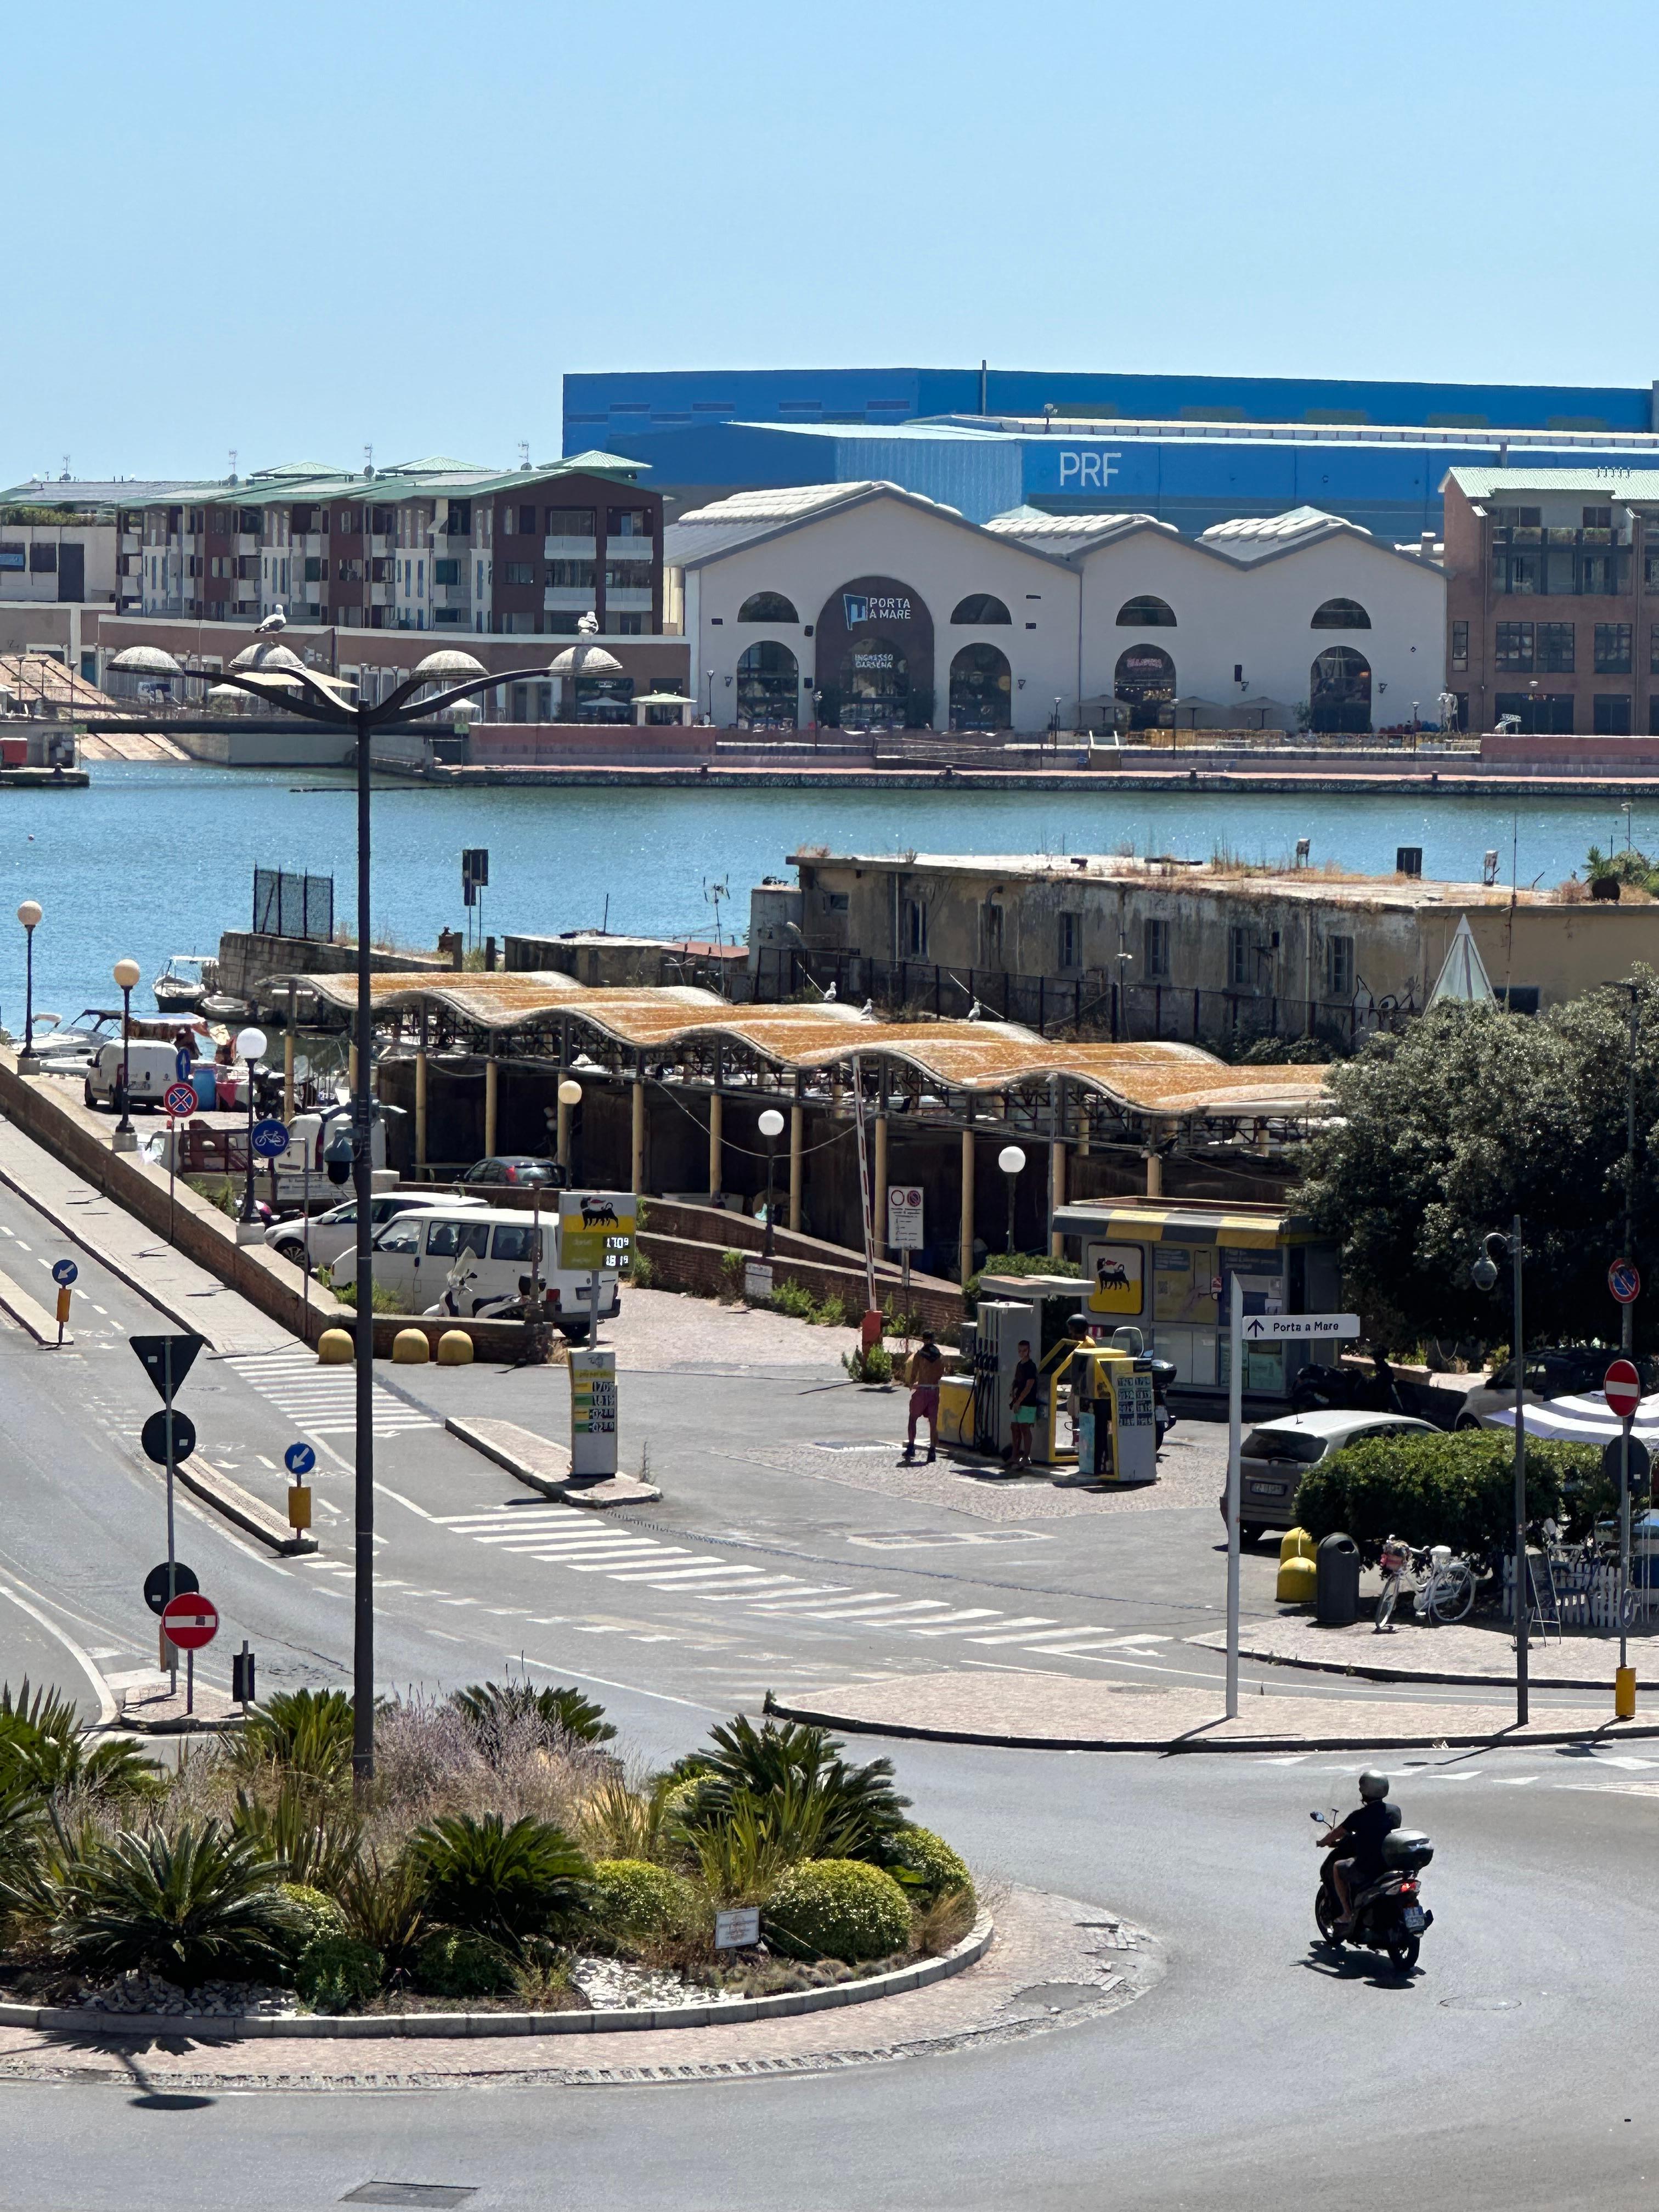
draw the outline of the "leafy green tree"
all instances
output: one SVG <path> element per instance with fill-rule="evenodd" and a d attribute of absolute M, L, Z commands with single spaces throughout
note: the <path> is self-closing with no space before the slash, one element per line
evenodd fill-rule
<path fill-rule="evenodd" d="M 1510 1334 L 1506 1285 L 1492 1295 L 1477 1290 L 1470 1274 L 1487 1231 L 1506 1231 L 1517 1211 L 1524 1225 L 1526 1334 L 1532 1343 L 1612 1336 L 1618 1315 L 1606 1287 L 1606 1267 L 1623 1249 L 1629 994 L 1607 988 L 1532 1020 L 1490 1006 L 1441 1006 L 1396 1035 L 1376 1037 L 1329 1079 L 1336 1114 L 1310 1145 L 1304 1200 L 1317 1227 L 1340 1242 L 1348 1297 L 1370 1316 L 1376 1334 L 1405 1342 L 1425 1334 L 1500 1339 Z M 1650 1275 L 1659 1262 L 1659 1188 L 1652 1167 L 1659 1136 L 1659 976 L 1641 966 L 1637 970 L 1637 1145 L 1632 1255 Z M 1645 1349 L 1659 1339 L 1653 1300 L 1636 1307 L 1637 1344 Z"/>

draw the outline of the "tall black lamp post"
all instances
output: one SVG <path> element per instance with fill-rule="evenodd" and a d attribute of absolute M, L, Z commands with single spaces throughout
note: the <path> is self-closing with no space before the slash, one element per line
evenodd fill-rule
<path fill-rule="evenodd" d="M 1007 1180 L 1007 1212 L 1006 1250 L 1011 1257 L 1014 1252 L 1016 1200 L 1018 1178 L 1026 1164 L 1026 1155 L 1021 1147 L 1012 1144 L 1001 1148 L 997 1164 Z"/>
<path fill-rule="evenodd" d="M 121 1115 L 112 1137 L 112 1149 L 118 1152 L 136 1151 L 137 1140 L 130 1117 L 131 994 L 142 978 L 138 962 L 127 957 L 116 963 L 112 973 L 114 981 L 123 994 L 123 1048 L 118 1103 Z"/>
<path fill-rule="evenodd" d="M 357 870 L 356 1054 L 356 1079 L 352 1098 L 353 1173 L 356 1207 L 355 1472 L 354 1774 L 360 1785 L 372 1778 L 374 1770 L 374 1565 L 372 1159 L 371 803 L 373 740 L 379 732 L 434 727 L 431 719 L 465 699 L 514 682 L 546 681 L 554 672 L 545 666 L 490 672 L 473 655 L 453 649 L 438 650 L 421 660 L 405 680 L 375 705 L 352 697 L 349 685 L 309 668 L 274 635 L 283 625 L 280 614 L 269 618 L 268 633 L 238 655 L 222 674 L 185 669 L 172 655 L 154 646 L 130 647 L 109 662 L 114 673 L 239 690 L 265 707 L 349 733 L 356 738 Z"/>
<path fill-rule="evenodd" d="M 1523 1404 L 1524 1364 L 1522 1300 L 1522 1241 L 1521 1217 L 1515 1215 L 1509 1236 L 1495 1231 L 1484 1237 L 1481 1255 L 1472 1269 L 1473 1280 L 1482 1291 L 1493 1291 L 1500 1277 L 1493 1251 L 1506 1253 L 1512 1261 L 1512 1355 L 1514 1382 L 1514 1551 L 1516 1668 L 1516 1726 L 1528 1725 L 1529 1602 L 1527 1571 L 1527 1522 Z"/>
<path fill-rule="evenodd" d="M 763 1257 L 769 1261 L 773 1257 L 775 1249 L 774 1221 L 775 1208 L 775 1152 L 777 1140 L 784 1127 L 783 1115 L 775 1109 L 768 1107 L 759 1116 L 758 1127 L 767 1142 L 768 1176 L 766 1222 Z"/>
<path fill-rule="evenodd" d="M 244 1061 L 246 1073 L 246 1159 L 244 1195 L 238 1222 L 238 1243 L 252 1242 L 260 1231 L 254 1194 L 254 1155 L 252 1140 L 254 1121 L 254 1078 L 256 1064 L 264 1054 L 268 1042 L 264 1031 L 253 1025 L 242 1030 L 235 1038 L 234 1054 Z"/>
<path fill-rule="evenodd" d="M 17 910 L 17 919 L 26 932 L 26 994 L 25 1036 L 16 1072 L 21 1076 L 33 1076 L 38 1071 L 38 1058 L 33 1046 L 33 934 L 42 918 L 42 908 L 37 902 L 28 899 L 21 903 Z"/>

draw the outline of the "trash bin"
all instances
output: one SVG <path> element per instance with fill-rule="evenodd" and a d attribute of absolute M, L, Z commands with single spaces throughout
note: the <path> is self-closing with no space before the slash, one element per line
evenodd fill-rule
<path fill-rule="evenodd" d="M 196 1092 L 198 1110 L 205 1112 L 213 1109 L 216 1103 L 216 1075 L 212 1064 L 209 1063 L 193 1067 L 190 1079 Z"/>
<path fill-rule="evenodd" d="M 1357 1546 L 1346 1534 L 1333 1534 L 1321 1541 L 1316 1556 L 1316 1618 L 1318 1625 L 1352 1626 L 1358 1618 L 1361 1562 Z"/>

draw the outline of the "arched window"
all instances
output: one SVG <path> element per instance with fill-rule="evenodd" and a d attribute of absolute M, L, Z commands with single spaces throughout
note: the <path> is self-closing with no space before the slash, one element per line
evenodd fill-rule
<path fill-rule="evenodd" d="M 767 623 L 796 625 L 799 619 L 793 604 L 784 595 L 773 592 L 763 591 L 750 595 L 741 605 L 737 618 L 739 623 Z"/>
<path fill-rule="evenodd" d="M 956 606 L 951 617 L 951 624 L 964 626 L 1010 625 L 1012 619 L 1008 608 L 1001 599 L 989 593 L 974 593 L 963 598 Z"/>
<path fill-rule="evenodd" d="M 1346 598 L 1334 598 L 1322 604 L 1313 614 L 1310 628 L 1340 630 L 1368 629 L 1372 626 L 1366 609 L 1356 602 Z"/>
<path fill-rule="evenodd" d="M 954 731 L 988 732 L 1011 727 L 1012 681 L 1008 659 L 997 647 L 984 642 L 965 646 L 954 655 L 950 670 L 950 727 Z"/>
<path fill-rule="evenodd" d="M 1310 667 L 1310 726 L 1316 732 L 1364 732 L 1371 727 L 1371 672 L 1367 659 L 1353 647 L 1334 647 L 1322 651 Z"/>
<path fill-rule="evenodd" d="M 793 728 L 797 726 L 799 685 L 797 659 L 787 647 L 770 640 L 749 647 L 739 658 L 737 672 L 736 708 L 738 727 L 755 728 Z"/>
<path fill-rule="evenodd" d="M 1161 599 L 1152 595 L 1139 595 L 1129 599 L 1120 608 L 1116 618 L 1116 626 L 1139 628 L 1176 626 L 1176 617 L 1171 607 Z"/>
<path fill-rule="evenodd" d="M 1134 729 L 1158 726 L 1161 709 L 1171 706 L 1176 691 L 1175 663 L 1168 653 L 1156 646 L 1140 645 L 1128 647 L 1118 659 L 1115 673 L 1115 697 L 1130 708 L 1130 724 Z"/>

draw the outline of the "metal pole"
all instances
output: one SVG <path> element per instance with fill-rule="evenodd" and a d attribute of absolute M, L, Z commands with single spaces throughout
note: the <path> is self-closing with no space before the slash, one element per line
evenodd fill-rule
<path fill-rule="evenodd" d="M 1240 1279 L 1235 1273 L 1231 1279 L 1229 1404 L 1229 1448 L 1227 1484 L 1227 1572 L 1226 1717 L 1231 1720 L 1237 1717 L 1240 1589 L 1240 1541 L 1242 1428 L 1243 1295 Z"/>
<path fill-rule="evenodd" d="M 1636 1057 L 1638 1021 L 1638 994 L 1635 983 L 1629 986 L 1630 1033 L 1627 1051 L 1626 1109 L 1626 1150 L 1625 1186 L 1624 1255 L 1628 1263 L 1632 1254 L 1636 1133 Z M 1623 1422 L 1620 1498 L 1620 1666 L 1622 1670 L 1628 1665 L 1626 1612 L 1631 1578 L 1631 1486 L 1630 1448 L 1632 1420 Z M 1627 1358 L 1633 1351 L 1633 1302 L 1626 1301 L 1621 1308 L 1621 1348 Z"/>
<path fill-rule="evenodd" d="M 1523 1339 L 1522 1219 L 1517 1213 L 1512 1219 L 1510 1243 L 1512 1270 L 1515 1449 L 1514 1473 L 1516 1662 L 1516 1725 L 1525 1728 L 1528 1718 L 1528 1670 L 1529 1596 L 1528 1586 L 1526 1535 L 1527 1524 L 1523 1395 L 1524 1365 Z"/>
<path fill-rule="evenodd" d="M 178 1594 L 176 1582 L 174 1504 L 174 1445 L 173 1419 L 173 1346 L 170 1341 L 164 1344 L 162 1352 L 165 1385 L 164 1413 L 166 1430 L 166 1503 L 167 1575 L 167 1596 L 168 1603 Z M 170 1696 L 177 1696 L 176 1648 L 168 1638 L 170 1668 Z"/>
<path fill-rule="evenodd" d="M 123 1030 L 123 1050 L 120 1103 L 121 1115 L 115 1134 L 132 1133 L 129 1109 L 130 1079 L 130 1060 L 131 987 L 123 986 L 124 1008 Z"/>
<path fill-rule="evenodd" d="M 353 1674 L 354 1714 L 353 1771 L 360 1787 L 372 1778 L 374 1771 L 374 1656 L 373 1401 L 374 1310 L 371 1205 L 373 1185 L 370 1079 L 373 1031 L 371 994 L 371 804 L 372 726 L 368 709 L 360 707 L 357 718 L 356 805 L 357 856 L 357 998 L 356 1012 L 356 1082 L 352 1101 L 354 1187 L 356 1207 L 355 1474 L 355 1601 Z"/>
<path fill-rule="evenodd" d="M 32 955 L 33 927 L 29 926 L 26 927 L 26 1013 L 25 1036 L 21 1060 L 32 1063 L 34 1058 L 33 1045 L 33 994 Z"/>
<path fill-rule="evenodd" d="M 252 1146 L 253 1121 L 254 1060 L 250 1058 L 246 1062 L 247 1089 L 246 1142 L 246 1170 L 245 1189 L 240 1217 L 243 1223 L 252 1223 L 257 1219 L 254 1191 L 254 1157 Z"/>
<path fill-rule="evenodd" d="M 1619 1666 L 1622 1671 L 1628 1664 L 1626 1614 L 1626 1595 L 1630 1584 L 1631 1540 L 1630 1455 L 1632 1419 L 1627 1418 L 1621 1423 L 1620 1554 L 1619 1585 L 1620 1652 Z"/>
<path fill-rule="evenodd" d="M 768 1166 L 767 1212 L 763 1247 L 763 1258 L 769 1262 L 773 1259 L 775 1251 L 774 1219 L 775 1209 L 775 1159 L 776 1140 L 775 1137 L 768 1136 Z"/>

